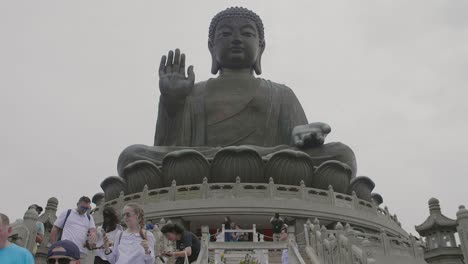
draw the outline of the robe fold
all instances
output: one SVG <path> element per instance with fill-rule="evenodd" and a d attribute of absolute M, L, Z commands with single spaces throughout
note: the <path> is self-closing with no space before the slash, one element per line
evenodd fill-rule
<path fill-rule="evenodd" d="M 259 79 L 257 90 L 239 97 L 238 104 L 226 107 L 228 113 L 222 113 L 216 124 L 207 124 L 207 120 L 217 112 L 225 110 L 221 108 L 217 110 L 210 107 L 211 111 L 207 113 L 206 101 L 210 101 L 214 95 L 210 92 L 209 81 L 196 84 L 191 93 L 185 100 L 177 105 L 169 105 L 165 97 L 161 95 L 154 144 L 156 146 L 181 146 L 194 147 L 209 146 L 213 147 L 235 145 L 255 145 L 263 147 L 271 147 L 281 145 L 291 145 L 291 132 L 295 126 L 309 124 L 301 105 L 292 90 L 286 86 L 263 79 Z M 213 140 L 213 137 L 221 133 L 225 133 L 221 140 Z M 233 129 L 216 129 L 215 125 L 222 125 L 226 123 L 225 127 Z M 240 125 L 244 127 L 234 131 Z M 225 100 L 229 104 L 229 96 Z M 257 117 L 253 120 L 252 116 Z"/>

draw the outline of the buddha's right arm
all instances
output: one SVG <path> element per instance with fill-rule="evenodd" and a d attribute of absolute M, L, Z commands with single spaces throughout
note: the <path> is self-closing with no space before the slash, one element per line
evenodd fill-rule
<path fill-rule="evenodd" d="M 174 97 L 166 95 L 161 94 L 160 99 L 160 105 L 165 110 L 169 116 L 170 117 L 174 117 L 179 112 L 183 112 L 184 107 L 185 103 L 186 97 Z M 161 110 L 161 108 L 160 106 L 160 110 Z"/>
<path fill-rule="evenodd" d="M 177 144 L 177 140 L 180 135 L 183 121 L 185 102 L 185 98 L 173 98 L 163 95 L 160 96 L 159 108 L 156 126 L 156 130 L 154 140 L 154 146 L 172 146 Z"/>

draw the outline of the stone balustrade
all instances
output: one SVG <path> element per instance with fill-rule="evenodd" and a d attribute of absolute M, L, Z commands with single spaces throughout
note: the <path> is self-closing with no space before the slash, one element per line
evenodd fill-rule
<path fill-rule="evenodd" d="M 417 242 L 414 237 L 396 237 L 390 236 L 382 229 L 379 234 L 372 234 L 356 231 L 348 224 L 345 226 L 338 222 L 333 230 L 328 229 L 324 226 L 320 226 L 319 220 L 315 219 L 313 223 L 309 220 L 304 226 L 305 234 L 307 234 L 306 241 L 307 252 L 309 259 L 317 259 L 324 264 L 339 263 L 346 264 L 357 263 L 352 260 L 359 260 L 359 263 L 380 263 L 377 261 L 389 256 L 416 261 L 411 263 L 420 263 L 417 261 L 423 261 L 423 252 L 421 243 Z M 331 250 L 336 246 L 338 246 L 338 250 Z"/>
<path fill-rule="evenodd" d="M 358 198 L 354 192 L 351 195 L 335 192 L 331 186 L 326 190 L 306 187 L 303 181 L 299 186 L 275 184 L 271 177 L 268 183 L 242 183 L 238 176 L 235 183 L 208 183 L 207 178 L 204 178 L 203 183 L 179 186 L 173 181 L 170 187 L 149 190 L 146 185 L 141 192 L 128 195 L 121 192 L 119 198 L 105 202 L 99 207 L 111 205 L 120 210 L 126 203 L 133 202 L 145 205 L 153 204 L 152 205 L 171 202 L 190 201 L 208 200 L 237 199 L 278 200 L 285 200 L 302 201 L 312 205 L 334 208 L 339 208 L 348 209 L 374 215 L 381 219 L 385 219 L 399 225 L 394 216 L 389 213 L 388 208 L 381 208 L 375 203 L 364 200 Z M 99 211 L 98 207 L 95 212 Z"/>

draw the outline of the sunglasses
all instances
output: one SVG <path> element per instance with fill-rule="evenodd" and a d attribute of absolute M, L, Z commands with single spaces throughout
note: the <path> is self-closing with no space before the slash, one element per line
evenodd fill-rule
<path fill-rule="evenodd" d="M 127 217 L 125 218 L 129 218 L 133 215 L 129 212 L 124 213 L 122 214 L 122 218 Z"/>
<path fill-rule="evenodd" d="M 62 264 L 69 264 L 72 260 L 68 258 L 51 258 L 47 260 L 47 263 L 50 264 L 57 264 L 55 263 Z"/>

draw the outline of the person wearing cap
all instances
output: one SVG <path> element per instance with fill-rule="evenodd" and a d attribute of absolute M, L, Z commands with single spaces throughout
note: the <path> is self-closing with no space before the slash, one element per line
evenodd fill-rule
<path fill-rule="evenodd" d="M 34 256 L 36 254 L 38 245 L 40 245 L 42 242 L 44 238 L 45 229 L 43 223 L 39 221 L 37 221 L 36 224 L 36 232 L 37 230 L 36 239 L 36 244 L 34 245 L 33 252 Z M 39 216 L 42 213 L 43 209 L 42 207 L 36 204 L 33 204 L 28 207 L 28 211 L 30 209 L 35 209 Z"/>
<path fill-rule="evenodd" d="M 76 244 L 71 241 L 67 240 L 61 240 L 51 245 L 48 251 L 47 262 L 49 264 L 80 264 L 80 250 Z"/>
<path fill-rule="evenodd" d="M 34 264 L 34 259 L 31 253 L 26 249 L 8 241 L 8 237 L 12 235 L 12 228 L 10 224 L 9 218 L 4 214 L 0 213 L 0 264 Z"/>

